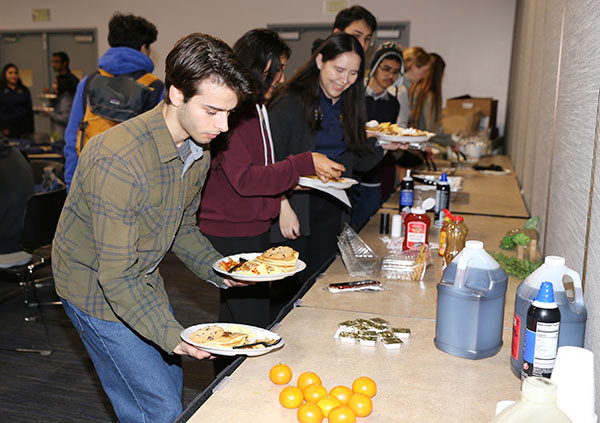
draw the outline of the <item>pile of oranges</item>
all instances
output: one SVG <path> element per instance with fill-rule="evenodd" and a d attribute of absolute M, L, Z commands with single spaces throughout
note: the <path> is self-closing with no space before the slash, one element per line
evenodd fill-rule
<path fill-rule="evenodd" d="M 357 417 L 365 417 L 371 414 L 373 408 L 372 397 L 376 396 L 377 388 L 376 384 L 370 377 L 362 376 L 354 380 L 351 388 L 344 386 L 336 386 L 329 391 L 322 385 L 320 377 L 314 373 L 309 371 L 301 374 L 298 378 L 296 385 L 287 386 L 280 392 L 279 401 L 282 406 L 289 409 L 297 409 L 297 418 L 300 423 L 321 423 L 325 418 L 330 423 L 355 423 Z M 286 364 L 280 363 L 271 368 L 269 377 L 272 382 L 279 385 L 287 385 L 292 379 L 292 371 Z"/>

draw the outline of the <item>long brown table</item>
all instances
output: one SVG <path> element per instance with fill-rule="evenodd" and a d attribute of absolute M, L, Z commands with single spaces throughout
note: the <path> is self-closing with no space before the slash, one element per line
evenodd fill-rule
<path fill-rule="evenodd" d="M 479 165 L 486 166 L 497 164 L 510 172 L 505 174 L 489 174 L 469 168 L 458 168 L 453 171 L 453 175 L 463 177 L 463 184 L 462 191 L 451 194 L 451 212 L 461 214 L 471 214 L 505 217 L 528 218 L 529 214 L 523 200 L 517 180 L 511 165 L 510 160 L 507 156 L 498 155 L 485 157 L 479 161 Z M 382 206 L 387 209 L 397 209 L 399 204 L 399 192 L 395 191 Z M 439 162 L 439 167 L 449 163 Z"/>

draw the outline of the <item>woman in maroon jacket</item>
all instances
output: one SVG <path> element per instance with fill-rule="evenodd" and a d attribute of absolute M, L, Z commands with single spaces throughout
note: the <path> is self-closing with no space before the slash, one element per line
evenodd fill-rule
<path fill-rule="evenodd" d="M 223 256 L 244 252 L 259 252 L 270 248 L 269 233 L 271 221 L 279 215 L 281 194 L 297 186 L 299 176 L 316 174 L 324 181 L 331 177 L 339 177 L 345 166 L 328 159 L 325 155 L 308 151 L 304 153 L 290 156 L 276 163 L 267 111 L 262 102 L 270 97 L 276 85 L 284 81 L 283 71 L 291 51 L 275 32 L 265 29 L 255 29 L 246 33 L 234 46 L 234 50 L 255 77 L 257 96 L 256 104 L 247 105 L 231 118 L 230 131 L 211 143 L 211 167 L 204 188 L 199 214 L 199 228 Z M 272 321 L 269 296 L 269 283 L 262 283 L 243 289 L 233 288 L 221 291 L 220 321 L 242 323 L 265 327 Z"/>

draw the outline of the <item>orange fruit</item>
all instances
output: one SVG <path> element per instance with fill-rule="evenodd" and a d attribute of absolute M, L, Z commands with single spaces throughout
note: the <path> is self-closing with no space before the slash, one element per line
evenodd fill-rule
<path fill-rule="evenodd" d="M 279 399 L 280 404 L 284 407 L 290 409 L 297 408 L 303 403 L 304 399 L 303 393 L 298 387 L 292 386 L 287 386 L 280 392 Z"/>
<path fill-rule="evenodd" d="M 309 385 L 315 383 L 321 384 L 322 383 L 320 377 L 316 374 L 312 372 L 303 372 L 298 378 L 297 385 L 299 388 L 303 390 L 305 388 Z"/>
<path fill-rule="evenodd" d="M 355 379 L 352 385 L 352 389 L 354 393 L 361 393 L 366 395 L 371 398 L 375 396 L 377 391 L 377 387 L 375 382 L 369 377 L 363 376 Z"/>
<path fill-rule="evenodd" d="M 316 404 L 321 408 L 325 417 L 328 417 L 330 410 L 341 405 L 342 405 L 339 400 L 335 397 L 330 395 L 326 395 L 324 396 L 318 400 Z"/>
<path fill-rule="evenodd" d="M 371 399 L 367 395 L 360 393 L 354 393 L 349 402 L 348 405 L 350 407 L 357 417 L 365 417 L 372 413 L 373 405 Z"/>
<path fill-rule="evenodd" d="M 328 418 L 328 423 L 356 423 L 356 416 L 350 407 L 342 405 L 332 409 L 329 413 Z"/>
<path fill-rule="evenodd" d="M 299 422 L 304 423 L 318 423 L 322 422 L 324 417 L 323 412 L 320 407 L 315 404 L 309 403 L 305 403 L 298 409 L 297 414 L 297 418 Z"/>
<path fill-rule="evenodd" d="M 270 380 L 275 384 L 284 385 L 290 382 L 292 378 L 292 372 L 290 368 L 286 364 L 280 363 L 271 368 L 269 375 Z"/>
<path fill-rule="evenodd" d="M 350 399 L 353 394 L 353 391 L 349 388 L 345 386 L 335 386 L 328 394 L 335 397 L 340 401 L 341 405 L 347 405 Z"/>
<path fill-rule="evenodd" d="M 304 388 L 303 392 L 304 398 L 307 402 L 313 403 L 317 403 L 318 400 L 327 395 L 327 390 L 321 384 L 317 383 L 313 383 Z"/>

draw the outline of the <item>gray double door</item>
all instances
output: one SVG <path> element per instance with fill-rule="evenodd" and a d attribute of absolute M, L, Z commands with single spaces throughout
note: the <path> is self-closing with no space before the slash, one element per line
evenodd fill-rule
<path fill-rule="evenodd" d="M 0 31 L 0 69 L 8 63 L 13 63 L 19 68 L 22 80 L 30 90 L 34 106 L 43 106 L 47 103 L 42 97 L 45 88 L 51 88 L 55 77 L 51 64 L 52 52 L 63 51 L 70 56 L 70 67 L 74 74 L 80 78 L 96 70 L 97 66 L 98 55 L 95 30 L 76 31 L 32 31 L 14 32 Z M 50 119 L 44 114 L 35 113 L 35 133 L 46 134 L 50 132 Z"/>

